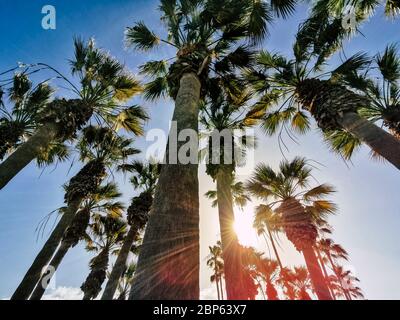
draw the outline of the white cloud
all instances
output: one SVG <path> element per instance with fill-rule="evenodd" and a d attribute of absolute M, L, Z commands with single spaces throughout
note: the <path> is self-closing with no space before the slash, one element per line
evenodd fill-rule
<path fill-rule="evenodd" d="M 80 288 L 68 287 L 59 287 L 54 290 L 52 290 L 47 294 L 43 296 L 42 300 L 82 300 L 83 296 L 83 293 Z"/>

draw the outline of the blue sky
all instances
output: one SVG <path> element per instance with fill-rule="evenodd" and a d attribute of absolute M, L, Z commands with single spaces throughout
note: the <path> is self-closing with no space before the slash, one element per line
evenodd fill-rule
<path fill-rule="evenodd" d="M 324 146 L 318 131 L 314 130 L 300 139 L 300 146 L 286 139 L 290 150 L 286 155 L 289 159 L 299 154 L 322 163 L 315 175 L 319 182 L 328 182 L 336 186 L 338 191 L 334 198 L 340 208 L 340 214 L 330 220 L 336 231 L 332 237 L 349 251 L 351 259 L 349 263 L 361 281 L 361 286 L 368 299 L 400 298 L 400 277 L 397 270 L 400 266 L 399 232 L 400 226 L 399 172 L 389 165 L 369 160 L 368 150 L 364 148 L 354 157 L 352 164 L 346 164 Z M 105 48 L 135 73 L 139 64 L 151 58 L 172 56 L 173 52 L 163 48 L 151 54 L 144 54 L 125 49 L 123 43 L 123 30 L 138 20 L 144 20 L 157 31 L 162 30 L 157 10 L 158 1 L 106 0 L 34 1 L 15 0 L 0 3 L 1 16 L 0 23 L 0 71 L 13 66 L 19 61 L 27 63 L 47 62 L 65 74 L 69 74 L 68 60 L 73 56 L 72 40 L 74 36 L 94 37 L 98 46 Z M 40 220 L 47 214 L 63 204 L 63 192 L 61 186 L 80 168 L 77 162 L 69 171 L 70 164 L 61 164 L 54 168 L 48 168 L 43 173 L 32 164 L 16 177 L 0 194 L 0 299 L 10 296 L 43 243 L 43 239 L 36 240 L 35 229 Z M 373 54 L 383 49 L 386 44 L 400 41 L 400 22 L 385 20 L 380 9 L 362 28 L 363 36 L 359 35 L 346 44 L 345 51 L 347 56 L 361 50 Z M 87 263 L 91 257 L 81 247 L 71 250 L 57 273 L 57 286 L 79 287 L 88 273 Z M 271 35 L 262 46 L 272 51 L 289 52 L 297 26 L 307 15 L 306 6 L 299 6 L 295 16 L 287 21 L 277 21 L 270 27 Z M 204 199 L 201 203 L 201 286 L 205 291 L 209 286 L 209 271 L 203 266 L 209 245 L 215 243 L 218 233 L 217 211 Z M 136 99 L 150 111 L 151 119 L 146 128 L 167 129 L 173 106 L 169 101 L 150 103 Z M 255 161 L 277 165 L 282 157 L 279 150 L 276 137 L 266 138 L 258 131 L 259 147 L 255 152 Z M 41 28 L 41 8 L 48 3 L 54 5 L 57 11 L 57 29 L 47 31 Z M 289 244 L 283 241 L 284 263 L 291 265 L 302 263 L 301 258 Z M 201 195 L 215 186 L 200 168 L 200 191 Z M 126 203 L 133 194 L 132 189 L 123 177 L 117 177 Z M 245 208 L 244 212 L 237 212 L 238 218 L 249 222 L 255 203 Z M 250 172 L 244 170 L 238 172 L 240 180 L 245 180 Z M 147 145 L 145 138 L 137 140 L 137 147 L 143 148 Z M 260 250 L 266 250 L 261 241 L 254 240 Z"/>

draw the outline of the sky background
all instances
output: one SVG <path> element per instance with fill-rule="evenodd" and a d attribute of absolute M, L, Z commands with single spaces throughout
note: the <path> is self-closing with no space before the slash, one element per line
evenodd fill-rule
<path fill-rule="evenodd" d="M 300 137 L 299 145 L 286 138 L 289 151 L 284 154 L 289 159 L 300 155 L 319 162 L 318 170 L 313 173 L 319 182 L 333 184 L 338 191 L 332 198 L 340 207 L 340 213 L 329 220 L 335 230 L 332 237 L 349 251 L 350 257 L 347 267 L 352 269 L 361 281 L 361 287 L 368 299 L 400 299 L 400 253 L 399 238 L 400 220 L 399 173 L 393 166 L 369 160 L 369 150 L 364 148 L 354 156 L 352 163 L 345 163 L 325 146 L 318 131 L 314 129 L 305 136 Z M 145 54 L 125 49 L 123 42 L 124 29 L 139 20 L 143 20 L 157 32 L 164 32 L 159 20 L 158 1 L 107 0 L 33 1 L 0 1 L 0 71 L 5 70 L 21 62 L 29 63 L 46 62 L 70 77 L 68 60 L 73 57 L 73 36 L 79 36 L 85 39 L 94 37 L 98 46 L 107 50 L 136 74 L 137 66 L 150 59 L 173 57 L 172 49 L 162 47 L 154 52 Z M 36 239 L 35 228 L 45 215 L 63 205 L 63 191 L 61 186 L 80 169 L 77 160 L 70 170 L 70 162 L 41 171 L 33 163 L 23 170 L 0 194 L 0 299 L 10 297 L 43 244 L 46 238 Z M 345 45 L 344 51 L 348 56 L 360 50 L 372 54 L 383 50 L 386 44 L 400 41 L 400 21 L 387 20 L 380 9 L 361 29 L 363 35 L 358 35 Z M 81 245 L 69 252 L 58 271 L 56 279 L 57 290 L 50 291 L 48 298 L 78 298 L 80 286 L 89 272 L 88 261 L 92 257 Z M 213 298 L 215 294 L 209 280 L 210 272 L 205 265 L 209 245 L 213 245 L 218 238 L 219 228 L 217 210 L 210 207 L 210 202 L 202 197 L 200 210 L 201 218 L 201 285 L 203 298 Z M 289 55 L 297 25 L 307 17 L 307 6 L 299 5 L 295 15 L 287 21 L 277 20 L 270 28 L 270 36 L 261 47 Z M 153 103 L 145 102 L 137 98 L 134 102 L 142 103 L 152 115 L 146 129 L 159 128 L 167 131 L 174 105 L 168 100 Z M 267 138 L 257 130 L 258 148 L 254 154 L 254 163 L 265 162 L 276 168 L 282 158 L 276 137 Z M 55 5 L 57 12 L 57 30 L 45 30 L 41 28 L 42 7 L 48 4 Z M 283 263 L 291 266 L 305 263 L 291 245 L 282 238 Z M 255 203 L 235 213 L 240 224 L 250 229 Z M 126 204 L 135 193 L 125 177 L 117 177 Z M 200 167 L 200 196 L 216 186 Z M 241 237 L 242 244 L 256 246 L 259 250 L 268 252 L 262 240 L 254 237 Z M 251 172 L 246 169 L 239 169 L 237 178 L 244 181 Z M 136 141 L 136 146 L 144 151 L 148 144 L 143 137 Z M 70 95 L 62 91 L 58 95 Z M 339 57 L 334 57 L 332 61 L 336 62 Z"/>

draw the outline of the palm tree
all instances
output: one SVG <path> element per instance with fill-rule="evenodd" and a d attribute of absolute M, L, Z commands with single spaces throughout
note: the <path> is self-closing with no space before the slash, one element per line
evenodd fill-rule
<path fill-rule="evenodd" d="M 34 87 L 32 82 L 26 73 L 16 73 L 13 78 L 13 84 L 8 93 L 8 97 L 13 107 L 8 110 L 3 102 L 0 106 L 0 160 L 3 160 L 5 156 L 17 147 L 25 137 L 31 136 L 38 124 L 36 120 L 37 115 L 40 109 L 44 107 L 50 100 L 53 90 L 47 83 L 40 83 Z"/>
<path fill-rule="evenodd" d="M 39 113 L 36 121 L 40 124 L 30 138 L 16 149 L 7 159 L 0 164 L 0 189 L 4 188 L 9 181 L 34 159 L 38 156 L 41 150 L 46 148 L 55 140 L 62 142 L 73 139 L 77 133 L 81 129 L 94 117 L 101 123 L 105 123 L 115 129 L 122 127 L 135 134 L 142 134 L 141 120 L 148 119 L 142 108 L 135 106 L 126 106 L 122 104 L 141 91 L 141 87 L 136 79 L 123 68 L 125 67 L 106 53 L 96 48 L 93 39 L 86 44 L 76 38 L 75 43 L 75 59 L 71 61 L 72 74 L 79 77 L 81 88 L 77 88 L 74 84 L 51 67 L 42 63 L 36 65 L 41 69 L 47 68 L 57 73 L 57 77 L 61 77 L 68 83 L 79 98 L 67 100 L 63 99 L 56 99 L 46 105 Z"/>
<path fill-rule="evenodd" d="M 96 252 L 97 254 L 90 262 L 90 272 L 81 287 L 84 294 L 83 300 L 95 299 L 97 297 L 101 290 L 102 285 L 106 278 L 110 254 L 114 253 L 123 241 L 126 234 L 126 223 L 121 218 L 111 215 L 96 215 L 93 220 L 95 221 L 90 226 L 90 236 L 86 248 L 87 250 Z"/>
<path fill-rule="evenodd" d="M 142 191 L 139 196 L 133 198 L 130 206 L 127 211 L 130 228 L 127 234 L 122 247 L 119 253 L 102 296 L 101 300 L 112 300 L 119 283 L 119 281 L 125 270 L 129 254 L 135 241 L 138 239 L 139 235 L 146 226 L 153 200 L 153 194 L 157 183 L 160 167 L 157 163 L 144 164 L 137 161 L 131 164 L 124 164 L 119 167 L 124 171 L 128 171 L 134 173 L 131 182 L 136 189 L 141 189 Z"/>
<path fill-rule="evenodd" d="M 262 278 L 265 283 L 266 287 L 266 294 L 268 300 L 279 300 L 279 295 L 274 283 L 279 277 L 279 263 L 275 260 L 264 258 L 260 258 L 257 268 L 258 273 Z"/>
<path fill-rule="evenodd" d="M 369 60 L 364 54 L 355 54 L 330 73 L 329 78 L 324 78 L 328 73 L 320 74 L 313 73 L 325 59 L 318 56 L 313 68 L 309 67 L 310 62 L 313 61 L 313 55 L 303 51 L 299 46 L 295 44 L 294 51 L 295 59 L 289 61 L 283 56 L 263 51 L 258 58 L 259 69 L 249 75 L 254 84 L 254 88 L 262 95 L 259 104 L 268 110 L 264 120 L 263 127 L 268 134 L 273 134 L 280 130 L 292 130 L 298 133 L 305 133 L 310 127 L 309 115 L 314 118 L 319 128 L 326 134 L 341 132 L 349 133 L 367 145 L 375 152 L 400 169 L 400 141 L 385 131 L 359 115 L 357 111 L 371 103 L 367 96 L 352 91 L 341 82 L 342 78 L 352 70 L 365 68 L 369 64 Z M 275 110 L 271 110 L 273 105 L 279 105 Z"/>
<path fill-rule="evenodd" d="M 304 158 L 295 157 L 292 162 L 282 161 L 279 166 L 279 170 L 275 171 L 269 166 L 262 164 L 258 165 L 254 173 L 248 182 L 247 187 L 250 193 L 266 202 L 271 207 L 279 205 L 274 211 L 281 216 L 281 226 L 287 237 L 294 245 L 298 251 L 303 253 L 311 278 L 313 286 L 317 295 L 320 300 L 332 299 L 325 281 L 313 248 L 319 233 L 315 224 L 318 219 L 323 218 L 328 214 L 335 212 L 336 206 L 331 202 L 323 198 L 335 191 L 331 185 L 323 184 L 310 188 L 311 170 Z"/>
<path fill-rule="evenodd" d="M 172 119 L 178 134 L 187 129 L 198 133 L 198 124 L 199 102 L 208 92 L 208 78 L 210 73 L 220 68 L 222 73 L 247 63 L 249 56 L 243 46 L 236 47 L 242 39 L 250 39 L 253 43 L 261 41 L 267 31 L 267 24 L 271 17 L 271 8 L 264 1 L 228 0 L 223 5 L 217 0 L 161 0 L 160 9 L 162 15 L 161 20 L 167 27 L 168 39 L 163 39 L 150 30 L 143 22 L 138 22 L 126 31 L 127 44 L 140 50 L 147 51 L 164 44 L 174 49 L 176 53 L 174 57 L 160 61 L 150 61 L 142 66 L 142 72 L 154 79 L 145 86 L 145 97 L 155 99 L 168 94 L 175 102 L 174 114 Z M 144 236 L 143 247 L 139 255 L 136 280 L 130 295 L 130 299 L 199 299 L 199 294 L 199 223 L 197 163 L 197 143 L 191 144 L 191 160 L 188 165 L 176 160 L 177 152 L 186 142 L 180 141 L 176 142 L 176 134 L 172 130 L 166 154 L 166 162 L 163 166 L 155 196 L 153 210 Z M 271 7 L 285 16 L 293 11 L 295 0 L 288 0 Z M 168 61 L 175 61 L 168 66 Z M 180 266 L 178 271 L 176 265 Z"/>
<path fill-rule="evenodd" d="M 343 296 L 348 300 L 352 299 L 351 298 L 345 287 L 343 285 L 343 280 L 338 272 L 338 270 L 334 260 L 339 259 L 348 260 L 348 254 L 346 250 L 340 245 L 335 243 L 332 239 L 327 239 L 323 238 L 318 241 L 316 246 L 319 250 L 324 253 L 331 266 L 331 268 L 335 275 L 338 283 L 342 291 Z"/>
<path fill-rule="evenodd" d="M 98 215 L 101 213 L 118 216 L 122 216 L 124 208 L 120 201 L 114 201 L 122 195 L 118 190 L 116 184 L 109 183 L 98 187 L 95 193 L 91 194 L 82 203 L 70 226 L 69 226 L 64 234 L 59 247 L 49 264 L 55 272 L 65 256 L 70 249 L 74 247 L 82 240 L 86 239 L 87 235 L 86 231 L 90 223 L 91 217 Z M 42 297 L 47 287 L 45 280 L 50 281 L 49 276 L 45 274 L 43 274 L 29 300 L 40 300 Z M 61 211 L 66 208 L 60 208 L 59 211 Z"/>
<path fill-rule="evenodd" d="M 295 300 L 296 298 L 296 290 L 293 284 L 293 279 L 294 275 L 293 274 L 293 270 L 290 269 L 286 267 L 285 267 L 281 270 L 280 271 L 279 278 L 277 279 L 277 283 L 280 284 L 284 291 L 284 294 L 288 300 Z"/>
<path fill-rule="evenodd" d="M 220 241 L 217 241 L 217 244 L 213 246 L 209 246 L 209 249 L 210 253 L 208 257 L 207 264 L 207 266 L 213 269 L 214 273 L 210 278 L 211 282 L 216 282 L 218 300 L 224 300 L 223 289 L 222 279 L 224 274 L 224 262 L 222 258 L 222 245 Z"/>
<path fill-rule="evenodd" d="M 123 275 L 119 281 L 117 289 L 118 295 L 117 301 L 118 300 L 124 300 L 128 297 L 131 286 L 133 282 L 134 277 L 136 270 L 136 264 L 132 263 L 126 268 L 126 269 Z"/>
<path fill-rule="evenodd" d="M 379 71 L 379 78 L 375 75 L 373 78 L 367 74 L 357 74 L 356 70 L 349 74 L 345 79 L 350 86 L 360 91 L 369 97 L 371 103 L 360 109 L 360 114 L 372 122 L 383 121 L 383 126 L 387 128 L 396 138 L 400 139 L 400 56 L 396 45 L 388 45 L 383 53 L 375 56 L 373 68 Z M 371 72 L 372 68 L 367 70 Z M 372 79 L 380 79 L 378 81 Z"/>
<path fill-rule="evenodd" d="M 299 300 L 312 300 L 312 299 L 307 291 L 312 289 L 308 272 L 307 268 L 303 267 L 294 267 L 292 282 L 295 287 L 298 291 L 297 292 L 297 296 Z"/>
<path fill-rule="evenodd" d="M 267 233 L 277 260 L 279 266 L 281 270 L 283 270 L 283 266 L 276 246 L 274 237 L 273 233 L 279 231 L 280 229 L 279 217 L 273 212 L 269 206 L 261 204 L 262 205 L 257 206 L 253 224 L 253 226 L 257 231 L 257 235 L 263 235 L 266 243 L 268 247 L 268 243 L 266 235 Z"/>
<path fill-rule="evenodd" d="M 107 175 L 106 169 L 125 161 L 132 155 L 136 154 L 140 151 L 131 147 L 132 140 L 121 137 L 115 135 L 114 131 L 107 128 L 89 126 L 83 130 L 82 137 L 78 143 L 78 147 L 80 154 L 80 160 L 85 163 L 84 167 L 72 178 L 66 187 L 65 198 L 66 207 L 60 220 L 52 232 L 50 236 L 37 256 L 18 287 L 11 298 L 14 300 L 23 300 L 28 299 L 40 278 L 42 270 L 49 262 L 56 250 L 66 230 L 72 222 L 83 200 L 96 191 L 98 187 Z"/>
<path fill-rule="evenodd" d="M 344 270 L 343 266 L 336 265 L 335 268 L 335 274 L 337 274 L 337 282 L 339 282 L 341 286 L 345 288 L 345 291 L 347 295 L 348 300 L 352 300 L 352 298 L 358 299 L 363 298 L 364 298 L 361 288 L 360 288 L 355 284 L 360 281 L 357 277 L 353 276 L 351 271 L 349 270 Z"/>
<path fill-rule="evenodd" d="M 234 221 L 233 205 L 236 201 L 242 208 L 248 199 L 242 184 L 234 183 L 234 174 L 237 166 L 241 165 L 243 161 L 240 157 L 246 153 L 246 147 L 254 146 L 253 137 L 247 136 L 245 130 L 255 125 L 260 115 L 248 106 L 251 95 L 244 90 L 239 93 L 235 92 L 228 88 L 224 88 L 222 83 L 213 88 L 210 98 L 205 101 L 201 108 L 201 123 L 210 135 L 207 142 L 208 160 L 206 167 L 207 174 L 211 176 L 217 185 L 217 193 L 207 193 L 208 197 L 216 196 L 218 206 L 222 246 L 225 268 L 226 290 L 228 300 L 245 299 L 247 295 L 241 279 L 241 274 L 237 272 L 240 268 L 239 242 L 233 229 Z"/>
<path fill-rule="evenodd" d="M 319 65 L 322 65 L 325 59 L 343 47 L 343 40 L 352 36 L 359 31 L 359 26 L 375 12 L 375 8 L 381 3 L 379 1 L 371 0 L 352 0 L 348 1 L 334 0 L 318 0 L 313 2 L 309 17 L 300 26 L 296 43 L 301 49 L 319 56 Z M 385 13 L 388 17 L 396 17 L 400 12 L 400 6 L 397 1 L 390 0 L 386 0 Z M 350 11 L 348 6 L 352 7 Z"/>

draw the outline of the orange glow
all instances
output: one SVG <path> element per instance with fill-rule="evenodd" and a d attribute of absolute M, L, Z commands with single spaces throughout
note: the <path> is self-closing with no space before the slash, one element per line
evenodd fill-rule
<path fill-rule="evenodd" d="M 241 245 L 248 246 L 256 246 L 258 242 L 257 243 L 257 238 L 255 229 L 252 227 L 253 223 L 253 219 L 252 215 L 244 213 L 240 212 L 242 213 L 237 214 L 235 217 L 234 229 L 238 237 L 239 242 Z"/>

